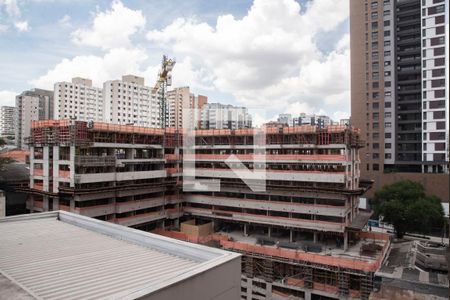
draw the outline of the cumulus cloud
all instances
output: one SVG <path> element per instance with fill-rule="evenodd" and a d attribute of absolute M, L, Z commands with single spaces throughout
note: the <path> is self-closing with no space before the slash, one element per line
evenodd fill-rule
<path fill-rule="evenodd" d="M 97 12 L 95 16 L 91 27 L 79 29 L 73 32 L 72 35 L 73 41 L 77 44 L 98 47 L 104 49 L 108 49 L 122 47 L 131 47 L 130 37 L 145 26 L 146 20 L 141 11 L 139 10 L 133 10 L 126 7 L 118 0 L 112 2 L 111 9 L 105 12 Z"/>
<path fill-rule="evenodd" d="M 65 15 L 61 18 L 58 20 L 58 24 L 62 26 L 67 27 L 71 26 L 71 18 L 70 16 L 66 14 L 67 15 Z"/>
<path fill-rule="evenodd" d="M 18 4 L 16 0 L 0 0 L 0 17 L 3 9 L 7 15 L 4 19 L 20 32 L 28 31 L 29 27 L 28 22 L 21 19 L 21 11 Z M 5 32 L 11 27 L 5 24 L 0 24 L 0 33 Z"/>
<path fill-rule="evenodd" d="M 144 50 L 138 49 L 115 48 L 108 51 L 102 56 L 89 55 L 81 56 L 77 56 L 72 59 L 64 59 L 52 69 L 48 71 L 45 75 L 31 81 L 30 83 L 35 86 L 49 89 L 53 88 L 55 82 L 65 81 L 69 81 L 74 77 L 83 77 L 92 79 L 95 86 L 101 87 L 106 80 L 120 79 L 121 75 L 130 73 L 137 74 L 141 74 L 139 67 L 147 57 Z"/>
<path fill-rule="evenodd" d="M 18 94 L 15 92 L 6 90 L 2 90 L 1 92 L 0 90 L 0 106 L 15 106 L 15 96 Z"/>
<path fill-rule="evenodd" d="M 24 32 L 28 31 L 29 27 L 28 26 L 28 22 L 26 21 L 18 21 L 14 23 L 15 28 L 20 32 Z"/>
<path fill-rule="evenodd" d="M 192 60 L 192 65 L 203 69 L 210 78 L 213 87 L 223 92 L 232 94 L 240 104 L 250 106 L 273 107 L 274 102 L 277 110 L 315 113 L 326 112 L 331 115 L 336 110 L 347 111 L 349 107 L 349 61 L 348 36 L 344 36 L 334 47 L 330 53 L 322 53 L 318 48 L 315 41 L 318 34 L 331 31 L 348 18 L 348 4 L 341 1 L 315 0 L 307 3 L 305 9 L 301 9 L 300 4 L 293 0 L 255 0 L 247 15 L 241 19 L 236 19 L 231 15 L 218 16 L 215 27 L 193 19 L 179 18 L 161 30 L 152 30 L 147 33 L 147 39 L 171 51 L 177 56 L 186 56 Z"/>

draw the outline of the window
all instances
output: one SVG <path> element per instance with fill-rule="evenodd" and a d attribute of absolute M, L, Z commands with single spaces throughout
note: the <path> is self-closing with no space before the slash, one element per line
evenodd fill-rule
<path fill-rule="evenodd" d="M 445 17 L 446 16 L 443 15 L 435 17 L 435 24 L 440 24 L 445 22 Z"/>
<path fill-rule="evenodd" d="M 373 123 L 372 128 L 375 129 L 379 129 L 379 123 Z"/>
<path fill-rule="evenodd" d="M 434 59 L 434 66 L 443 66 L 445 63 L 445 59 L 443 58 L 436 58 L 438 59 Z"/>
<path fill-rule="evenodd" d="M 379 108 L 379 103 L 378 102 L 374 102 L 373 104 L 372 102 L 372 108 L 376 110 L 380 109 Z"/>
<path fill-rule="evenodd" d="M 373 113 L 373 119 L 374 119 L 378 120 L 379 118 L 379 113 Z"/>
<path fill-rule="evenodd" d="M 373 92 L 372 94 L 372 98 L 375 100 L 379 99 L 379 92 Z"/>
<path fill-rule="evenodd" d="M 434 56 L 444 55 L 445 53 L 445 47 L 440 47 L 438 48 L 434 48 L 433 51 Z"/>
<path fill-rule="evenodd" d="M 372 2 L 371 3 L 371 8 L 373 9 L 377 9 L 378 7 L 378 2 L 374 1 Z"/>
<path fill-rule="evenodd" d="M 438 130 L 445 129 L 445 121 L 440 121 L 442 122 L 436 122 L 436 129 Z"/>
<path fill-rule="evenodd" d="M 390 10 L 386 10 L 383 12 L 383 16 L 389 16 L 390 14 Z"/>
<path fill-rule="evenodd" d="M 379 171 L 379 164 L 373 164 L 373 170 L 375 171 Z"/>
<path fill-rule="evenodd" d="M 379 68 L 379 63 L 377 62 L 373 62 L 372 65 L 372 69 L 374 70 L 378 70 Z"/>
<path fill-rule="evenodd" d="M 384 46 L 387 47 L 391 45 L 391 41 L 387 40 L 388 41 L 384 41 Z"/>
<path fill-rule="evenodd" d="M 391 143 L 385 143 L 385 149 L 391 149 Z"/>
<path fill-rule="evenodd" d="M 378 60 L 379 58 L 378 52 L 372 52 L 372 60 Z"/>
<path fill-rule="evenodd" d="M 445 90 L 435 90 L 434 93 L 435 98 L 441 98 L 445 97 Z"/>
<path fill-rule="evenodd" d="M 391 82 L 389 81 L 385 81 L 385 85 L 383 86 L 387 87 L 391 87 Z"/>
<path fill-rule="evenodd" d="M 431 80 L 431 87 L 433 88 L 440 87 L 444 87 L 445 85 L 445 79 L 438 79 L 434 80 Z"/>
<path fill-rule="evenodd" d="M 392 135 L 389 131 L 389 133 L 385 133 L 385 138 L 388 139 L 392 137 Z"/>
<path fill-rule="evenodd" d="M 433 46 L 440 45 L 444 44 L 445 41 L 443 36 L 439 37 L 431 38 L 430 41 L 430 45 Z"/>
<path fill-rule="evenodd" d="M 384 57 L 389 57 L 391 55 L 391 51 L 384 51 Z"/>
<path fill-rule="evenodd" d="M 377 40 L 378 38 L 378 32 L 372 32 L 371 35 L 372 40 Z"/>
<path fill-rule="evenodd" d="M 391 128 L 392 127 L 392 123 L 390 122 L 385 122 L 385 128 Z"/>
<path fill-rule="evenodd" d="M 392 94 L 391 91 L 387 91 L 384 93 L 385 97 L 391 97 Z"/>
<path fill-rule="evenodd" d="M 390 35 L 390 31 L 388 30 L 386 31 L 384 31 L 384 37 L 389 37 Z"/>
<path fill-rule="evenodd" d="M 385 61 L 384 64 L 384 66 L 390 66 L 391 65 L 391 61 Z"/>
<path fill-rule="evenodd" d="M 391 71 L 385 71 L 384 74 L 385 77 L 387 77 L 391 76 Z"/>
<path fill-rule="evenodd" d="M 376 140 L 379 139 L 379 133 L 373 133 L 372 136 L 372 138 Z"/>
<path fill-rule="evenodd" d="M 372 42 L 372 46 L 371 44 L 372 48 L 372 50 L 377 50 L 378 46 L 378 42 Z"/>
<path fill-rule="evenodd" d="M 386 20 L 385 22 L 384 20 L 384 25 L 385 27 L 390 26 L 390 20 Z"/>
<path fill-rule="evenodd" d="M 433 114 L 433 119 L 441 119 L 445 118 L 445 111 L 434 111 Z"/>
<path fill-rule="evenodd" d="M 378 22 L 372 22 L 371 25 L 371 29 L 373 30 L 377 30 L 378 28 Z"/>
<path fill-rule="evenodd" d="M 438 26 L 440 27 L 436 27 L 436 35 L 440 34 L 444 34 L 445 32 L 445 26 Z"/>
<path fill-rule="evenodd" d="M 429 103 L 429 107 L 430 109 L 445 108 L 445 101 L 443 100 L 440 100 L 436 101 L 430 101 Z"/>
<path fill-rule="evenodd" d="M 391 159 L 392 157 L 391 153 L 385 153 L 385 159 Z"/>
<path fill-rule="evenodd" d="M 372 12 L 371 15 L 371 19 L 377 19 L 378 17 L 378 12 L 374 11 L 376 12 Z"/>
<path fill-rule="evenodd" d="M 372 72 L 372 79 L 374 80 L 378 80 L 379 78 L 379 72 Z"/>
<path fill-rule="evenodd" d="M 374 89 L 378 89 L 379 87 L 379 82 L 373 82 L 372 85 L 373 90 Z"/>
<path fill-rule="evenodd" d="M 391 118 L 391 112 L 385 112 L 384 117 L 387 118 Z"/>
<path fill-rule="evenodd" d="M 375 149 L 379 149 L 379 143 L 373 143 L 373 147 L 371 148 Z"/>
<path fill-rule="evenodd" d="M 379 159 L 379 153 L 373 153 L 372 156 L 372 158 L 376 160 Z"/>

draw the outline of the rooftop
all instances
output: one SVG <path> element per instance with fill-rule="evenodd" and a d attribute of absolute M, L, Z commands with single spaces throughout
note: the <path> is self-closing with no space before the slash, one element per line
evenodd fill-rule
<path fill-rule="evenodd" d="M 381 279 L 381 290 L 386 289 L 394 289 L 405 290 L 427 295 L 433 295 L 446 298 L 448 295 L 449 282 L 447 273 L 448 263 L 445 256 L 448 251 L 448 246 L 442 246 L 435 243 L 427 243 L 414 240 L 401 240 L 393 242 L 390 250 L 379 270 L 375 275 Z"/>
<path fill-rule="evenodd" d="M 160 291 L 165 288 L 239 258 L 238 254 L 181 241 L 62 211 L 17 216 L 0 219 L 0 290 L 8 290 L 12 298 L 23 296 L 39 299 L 90 299 L 107 298 L 134 299 Z"/>

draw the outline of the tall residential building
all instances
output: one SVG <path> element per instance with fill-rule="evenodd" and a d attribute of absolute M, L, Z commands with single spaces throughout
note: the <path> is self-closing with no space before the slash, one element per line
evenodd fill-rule
<path fill-rule="evenodd" d="M 54 119 L 67 119 L 71 118 L 86 121 L 104 121 L 105 117 L 105 113 L 103 97 L 103 89 L 92 86 L 92 80 L 78 77 L 76 77 L 70 82 L 59 82 L 54 84 Z"/>
<path fill-rule="evenodd" d="M 189 87 L 179 87 L 167 92 L 168 112 L 168 127 L 177 128 L 177 129 L 182 127 L 182 120 L 183 112 L 185 108 L 190 108 L 190 98 L 191 96 Z"/>
<path fill-rule="evenodd" d="M 277 117 L 277 121 L 278 123 L 287 124 L 289 126 L 293 126 L 293 119 L 291 114 L 279 114 L 278 119 Z"/>
<path fill-rule="evenodd" d="M 14 136 L 15 134 L 16 112 L 16 108 L 15 107 L 7 106 L 1 106 L 0 109 L 0 136 Z"/>
<path fill-rule="evenodd" d="M 16 104 L 17 114 L 16 119 L 15 138 L 17 147 L 21 149 L 29 149 L 25 142 L 25 138 L 30 137 L 31 121 L 51 119 L 53 118 L 53 91 L 38 89 L 32 89 L 24 92 L 16 97 Z"/>
<path fill-rule="evenodd" d="M 206 129 L 229 129 L 248 128 L 252 128 L 252 121 L 251 116 L 248 112 L 247 108 L 243 107 L 238 107 L 231 105 L 225 105 L 218 103 L 211 103 L 203 106 L 201 114 L 201 128 Z"/>
<path fill-rule="evenodd" d="M 196 114 L 195 116 L 188 114 L 190 118 L 194 118 L 200 122 L 201 116 L 201 110 L 203 106 L 207 103 L 207 97 L 202 95 L 198 95 L 196 96 L 192 93 L 190 93 L 190 87 L 179 87 L 167 92 L 168 112 L 168 127 L 170 127 L 178 129 L 183 127 L 183 115 L 186 109 L 196 109 L 191 112 Z"/>
<path fill-rule="evenodd" d="M 400 172 L 411 173 L 448 173 L 448 136 L 449 130 L 448 107 L 448 42 L 448 0 L 352 0 L 350 4 L 352 125 L 361 128 L 367 146 L 361 151 L 363 177 L 382 181 L 383 174 Z M 419 175 L 415 175 L 417 180 L 422 180 Z"/>
<path fill-rule="evenodd" d="M 292 124 L 290 126 L 311 125 L 318 126 L 319 128 L 323 128 L 327 126 L 332 125 L 332 121 L 330 117 L 323 115 L 307 115 L 303 113 L 298 117 L 294 117 L 292 120 Z"/>
<path fill-rule="evenodd" d="M 105 117 L 104 121 L 117 124 L 133 124 L 139 126 L 157 128 L 161 127 L 160 108 L 161 99 L 159 94 L 153 91 L 151 87 L 145 86 L 144 78 L 132 75 L 124 75 L 121 80 L 114 80 L 105 82 L 103 86 L 105 105 Z"/>

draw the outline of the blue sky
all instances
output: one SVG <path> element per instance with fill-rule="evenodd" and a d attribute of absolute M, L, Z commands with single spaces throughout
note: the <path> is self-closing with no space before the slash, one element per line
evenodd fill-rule
<path fill-rule="evenodd" d="M 326 113 L 335 118 L 346 117 L 349 112 L 348 20 L 348 1 L 320 0 L 306 1 L 284 0 L 232 0 L 222 1 L 200 0 L 149 1 L 137 0 L 128 1 L 52 0 L 0 0 L 0 105 L 13 104 L 14 94 L 35 87 L 51 89 L 54 82 L 80 76 L 92 78 L 95 84 L 100 86 L 104 80 L 119 78 L 125 72 L 144 76 L 149 85 L 153 84 L 161 57 L 165 52 L 178 60 L 173 74 L 175 86 L 190 86 L 193 92 L 207 95 L 211 102 L 220 102 L 268 109 L 270 116 L 284 112 Z"/>

